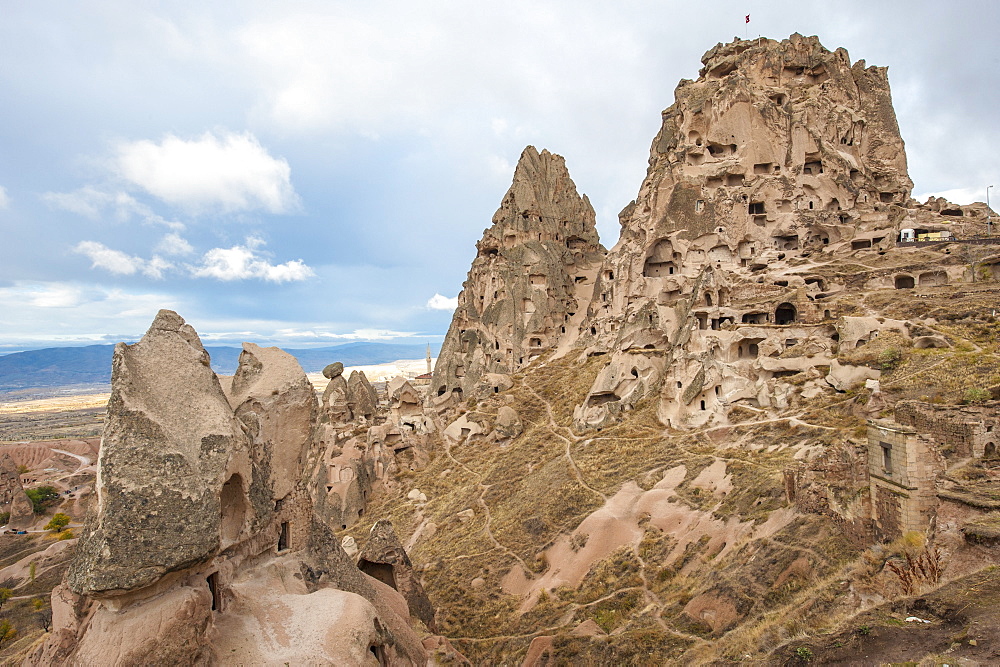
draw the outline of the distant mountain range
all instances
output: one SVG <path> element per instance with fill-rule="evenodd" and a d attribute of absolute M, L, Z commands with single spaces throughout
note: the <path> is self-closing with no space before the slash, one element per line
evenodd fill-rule
<path fill-rule="evenodd" d="M 0 392 L 14 391 L 19 389 L 109 383 L 114 345 L 91 345 L 93 346 L 48 348 L 21 352 L 0 356 Z M 347 366 L 379 364 L 398 360 L 424 358 L 427 344 L 395 344 L 359 342 L 319 348 L 285 350 L 294 355 L 307 373 L 319 372 L 328 364 L 339 361 Z M 206 347 L 211 357 L 213 370 L 221 376 L 235 373 L 241 348 L 233 346 Z M 432 346 L 432 355 L 436 356 L 439 346 Z"/>

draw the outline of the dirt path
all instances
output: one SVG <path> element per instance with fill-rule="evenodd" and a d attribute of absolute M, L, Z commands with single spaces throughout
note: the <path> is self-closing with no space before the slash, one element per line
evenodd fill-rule
<path fill-rule="evenodd" d="M 571 449 L 572 445 L 580 443 L 581 439 L 573 434 L 571 430 L 558 424 L 555 420 L 550 401 L 539 395 L 532 387 L 526 387 L 531 394 L 544 404 L 548 416 L 550 432 L 565 443 L 565 450 L 564 455 L 579 484 L 589 491 L 601 497 L 603 501 L 607 501 L 607 495 L 591 486 L 585 481 L 579 468 L 572 456 Z M 569 431 L 569 437 L 564 435 L 560 431 Z M 589 444 L 590 440 L 582 442 L 583 445 Z"/>

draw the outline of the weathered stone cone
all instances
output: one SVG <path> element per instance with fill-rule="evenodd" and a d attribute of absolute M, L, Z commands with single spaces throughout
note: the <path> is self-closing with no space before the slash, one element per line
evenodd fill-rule
<path fill-rule="evenodd" d="M 29 527 L 34 519 L 33 505 L 24 491 L 17 467 L 9 455 L 5 453 L 0 458 L 0 507 L 5 507 L 10 514 L 7 524 L 10 529 L 21 529 Z"/>
<path fill-rule="evenodd" d="M 379 520 L 372 526 L 368 540 L 358 555 L 358 566 L 360 570 L 399 591 L 406 600 L 411 614 L 422 620 L 432 633 L 437 633 L 434 610 L 415 573 L 411 562 L 390 521 L 386 520 Z"/>
<path fill-rule="evenodd" d="M 515 170 L 513 182 L 478 245 L 478 252 L 458 299 L 458 305 L 433 373 L 432 392 L 441 400 L 483 395 L 509 387 L 508 375 L 549 349 L 575 338 L 575 333 L 592 293 L 596 266 L 605 253 L 596 233 L 594 212 L 586 196 L 579 196 L 562 157 L 530 146 L 524 149 Z"/>
<path fill-rule="evenodd" d="M 101 471 L 96 488 L 98 512 L 89 523 L 67 577 L 70 587 L 78 593 L 99 593 L 132 589 L 150 584 L 167 573 L 205 560 L 219 550 L 223 534 L 221 500 L 224 485 L 234 474 L 239 485 L 250 481 L 247 440 L 209 364 L 209 357 L 193 328 L 174 312 L 161 310 L 140 343 L 116 345 L 112 365 L 112 390 L 99 460 Z"/>
<path fill-rule="evenodd" d="M 310 479 L 318 408 L 313 388 L 295 359 L 281 350 L 245 343 L 235 375 L 220 381 L 210 369 L 208 356 L 196 333 L 179 315 L 163 310 L 138 344 L 116 346 L 112 371 L 112 391 L 100 455 L 95 513 L 89 517 L 65 582 L 53 591 L 53 630 L 29 658 L 26 664 L 260 664 L 281 656 L 285 662 L 304 664 L 359 664 L 377 654 L 386 664 L 425 665 L 427 654 L 411 627 L 405 602 L 398 592 L 359 571 L 331 530 L 316 519 L 305 480 Z"/>

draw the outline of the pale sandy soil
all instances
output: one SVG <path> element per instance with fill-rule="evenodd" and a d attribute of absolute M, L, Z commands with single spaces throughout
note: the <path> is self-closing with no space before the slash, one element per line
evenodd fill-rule
<path fill-rule="evenodd" d="M 0 414 L 16 414 L 38 412 L 55 412 L 104 407 L 109 399 L 110 393 L 97 393 L 90 394 L 18 401 L 0 402 Z"/>

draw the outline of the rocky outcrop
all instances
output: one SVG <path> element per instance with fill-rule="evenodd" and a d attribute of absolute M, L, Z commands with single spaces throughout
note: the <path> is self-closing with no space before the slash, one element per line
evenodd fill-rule
<path fill-rule="evenodd" d="M 98 510 L 81 540 L 67 581 L 78 594 L 103 594 L 140 588 L 152 584 L 167 573 L 203 562 L 240 537 L 251 509 L 246 500 L 252 477 L 247 440 L 228 403 L 195 330 L 174 312 L 161 310 L 141 341 L 132 345 L 121 343 L 115 347 L 112 370 L 112 390 L 99 460 L 101 472 L 96 485 Z"/>
<path fill-rule="evenodd" d="M 112 392 L 100 455 L 95 514 L 88 520 L 65 584 L 52 592 L 53 632 L 29 659 L 28 664 L 200 664 L 226 662 L 357 663 L 375 654 L 394 664 L 424 664 L 427 655 L 411 628 L 406 606 L 397 593 L 359 571 L 333 536 L 315 520 L 308 484 L 317 446 L 312 436 L 319 408 L 312 387 L 294 358 L 280 350 L 245 344 L 235 376 L 220 383 L 194 330 L 172 311 L 161 311 L 140 343 L 116 347 L 112 375 Z"/>
<path fill-rule="evenodd" d="M 588 199 L 578 194 L 561 157 L 529 146 L 524 150 L 517 165 L 512 183 L 493 219 L 493 223 L 477 244 L 478 253 L 458 298 L 458 305 L 434 370 L 431 392 L 441 400 L 498 392 L 502 376 L 509 375 L 545 351 L 574 339 L 594 284 L 596 268 L 604 253 L 595 228 L 595 215 Z"/>
<path fill-rule="evenodd" d="M 23 488 L 17 467 L 9 455 L 5 453 L 0 456 L 0 509 L 9 513 L 7 526 L 12 529 L 21 529 L 29 527 L 34 518 L 33 507 Z"/>
<path fill-rule="evenodd" d="M 325 367 L 322 372 L 329 381 L 324 391 L 321 402 L 322 407 L 334 422 L 345 422 L 350 420 L 350 410 L 347 403 L 347 397 L 348 389 L 347 382 L 343 377 L 344 365 L 340 362 L 336 362 Z"/>
<path fill-rule="evenodd" d="M 856 278 L 830 270 L 830 264 L 858 253 L 875 252 L 894 246 L 906 227 L 927 226 L 942 207 L 936 201 L 921 207 L 911 200 L 904 147 L 892 107 L 886 68 L 851 62 L 846 50 L 827 51 L 815 37 L 793 35 L 787 40 L 738 40 L 706 52 L 698 80 L 682 80 L 651 148 L 648 171 L 637 198 L 621 212 L 622 235 L 602 266 L 580 337 L 589 354 L 610 353 L 609 361 L 575 415 L 577 427 L 601 427 L 646 396 L 659 394 L 659 414 L 664 423 L 683 428 L 726 419 L 727 406 L 745 398 L 762 405 L 782 404 L 789 389 L 775 379 L 829 363 L 837 348 L 835 296 Z M 957 266 L 930 281 L 947 282 L 965 269 Z M 892 287 L 893 274 L 877 278 Z M 808 341 L 809 349 L 787 351 Z M 822 391 L 819 381 L 809 391 Z"/>
<path fill-rule="evenodd" d="M 400 593 L 406 599 L 410 614 L 420 619 L 432 633 L 436 631 L 433 608 L 422 587 L 406 552 L 389 521 L 381 519 L 373 525 L 366 543 L 358 556 L 358 566 L 360 570 L 381 581 Z"/>
<path fill-rule="evenodd" d="M 363 371 L 354 370 L 347 381 L 347 404 L 354 419 L 372 420 L 378 408 L 378 397 L 373 387 L 365 375 Z"/>

